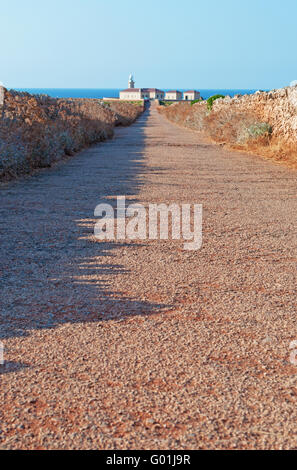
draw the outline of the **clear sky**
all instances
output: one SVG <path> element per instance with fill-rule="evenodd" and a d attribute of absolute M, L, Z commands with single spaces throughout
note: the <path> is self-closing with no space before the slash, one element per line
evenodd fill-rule
<path fill-rule="evenodd" d="M 296 49 L 297 45 L 297 0 L 178 0 L 151 0 L 146 2 L 137 0 L 10 0 L 1 2 L 0 15 L 0 42 L 1 46 L 0 79 L 7 87 L 98 88 L 126 88 L 129 72 L 135 73 L 136 86 L 143 87 L 178 88 L 278 88 L 287 85 L 297 77 Z"/>

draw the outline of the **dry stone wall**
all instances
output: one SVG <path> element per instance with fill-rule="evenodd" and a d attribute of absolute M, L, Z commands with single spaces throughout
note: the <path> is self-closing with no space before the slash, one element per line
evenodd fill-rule
<path fill-rule="evenodd" d="M 288 141 L 296 142 L 297 138 L 297 86 L 293 87 L 289 87 L 269 92 L 257 92 L 252 95 L 245 95 L 232 98 L 228 97 L 214 101 L 213 112 L 219 112 L 223 110 L 229 109 L 239 112 L 244 112 L 254 116 L 261 121 L 269 123 L 272 127 L 274 137 L 280 137 Z"/>
<path fill-rule="evenodd" d="M 76 152 L 87 146 L 112 137 L 114 127 L 118 125 L 129 125 L 143 112 L 143 103 L 104 102 L 93 99 L 57 99 L 44 95 L 34 95 L 7 90 L 3 87 L 0 91 L 0 99 L 2 95 L 2 105 L 0 109 L 0 178 L 11 178 L 24 173 L 29 173 L 35 168 L 48 167 L 65 156 L 72 156 Z"/>
<path fill-rule="evenodd" d="M 265 92 L 259 91 L 252 95 L 238 95 L 232 98 L 228 96 L 214 101 L 210 111 L 205 100 L 192 105 L 189 103 L 179 103 L 168 106 L 159 106 L 159 112 L 173 122 L 202 132 L 216 142 L 227 145 L 232 149 L 248 151 L 270 158 L 296 168 L 297 164 L 297 86 Z"/>

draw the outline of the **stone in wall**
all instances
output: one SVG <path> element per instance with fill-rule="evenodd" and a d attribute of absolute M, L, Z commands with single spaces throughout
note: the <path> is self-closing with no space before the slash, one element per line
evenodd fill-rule
<path fill-rule="evenodd" d="M 4 88 L 1 84 L 0 86 L 0 106 L 3 106 L 4 104 Z"/>
<path fill-rule="evenodd" d="M 219 99 L 214 102 L 213 107 L 213 111 L 218 112 L 231 109 L 242 113 L 246 112 L 253 116 L 261 122 L 268 122 L 272 127 L 274 136 L 283 138 L 288 141 L 296 142 L 297 138 L 296 134 L 297 126 L 297 86 L 293 87 L 288 87 L 268 92 L 263 92 L 259 91 L 252 95 L 235 96 L 231 99 Z"/>

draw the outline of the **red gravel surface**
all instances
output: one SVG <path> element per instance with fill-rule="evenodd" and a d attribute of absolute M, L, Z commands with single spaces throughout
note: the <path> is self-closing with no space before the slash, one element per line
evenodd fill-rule
<path fill-rule="evenodd" d="M 0 448 L 7 449 L 297 449 L 297 367 L 289 362 L 289 343 L 297 337 L 296 298 L 296 172 L 256 157 L 227 151 L 204 141 L 198 133 L 172 125 L 152 107 L 131 127 L 118 130 L 112 141 L 90 148 L 67 162 L 24 179 L 1 185 L 1 337 L 5 347 L 5 366 L 0 366 L 1 401 Z M 126 195 L 128 202 L 203 203 L 203 245 L 200 251 L 184 252 L 182 240 L 101 242 L 94 238 L 94 208 L 100 201 L 114 204 L 116 195 Z"/>

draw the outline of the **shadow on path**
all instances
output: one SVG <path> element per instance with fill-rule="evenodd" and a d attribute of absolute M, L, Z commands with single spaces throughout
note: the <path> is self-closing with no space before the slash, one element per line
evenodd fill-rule
<path fill-rule="evenodd" d="M 95 221 L 93 213 L 97 204 L 104 202 L 113 203 L 118 195 L 127 195 L 129 204 L 133 202 L 144 181 L 146 170 L 144 161 L 145 143 L 145 129 L 149 115 L 149 108 L 131 127 L 117 129 L 115 139 L 90 148 L 75 157 L 66 164 L 35 175 L 28 179 L 11 182 L 2 189 L 0 216 L 1 255 L 0 259 L 2 304 L 0 338 L 6 338 L 26 335 L 30 330 L 55 327 L 66 322 L 94 322 L 133 315 L 151 315 L 169 306 L 124 297 L 119 291 L 113 278 L 115 274 L 130 275 L 120 264 L 106 262 L 106 256 L 117 258 L 118 242 L 97 242 L 92 236 Z M 128 250 L 133 244 L 127 244 Z M 99 279 L 103 275 L 106 280 Z"/>

